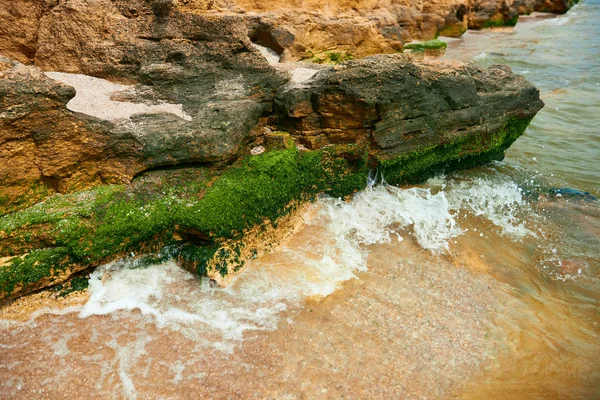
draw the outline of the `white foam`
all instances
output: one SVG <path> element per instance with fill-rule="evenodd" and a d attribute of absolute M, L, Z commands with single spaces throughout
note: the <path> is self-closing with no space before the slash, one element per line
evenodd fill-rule
<path fill-rule="evenodd" d="M 447 252 L 450 241 L 463 233 L 455 216 L 460 212 L 468 212 L 487 219 L 500 228 L 504 234 L 518 238 L 531 233 L 517 216 L 524 206 L 521 193 L 516 183 L 506 180 L 494 181 L 478 178 L 462 182 L 430 181 L 430 187 L 402 189 L 384 184 L 377 185 L 358 194 L 348 202 L 331 198 L 321 198 L 304 219 L 310 234 L 299 242 L 293 241 L 280 248 L 274 257 L 256 260 L 225 289 L 214 289 L 206 279 L 198 283 L 197 278 L 170 262 L 145 268 L 135 268 L 135 263 L 119 262 L 99 267 L 90 277 L 90 298 L 81 310 L 80 317 L 111 314 L 125 310 L 138 310 L 158 325 L 181 333 L 201 343 L 225 351 L 232 351 L 236 343 L 243 339 L 246 331 L 276 329 L 280 312 L 298 306 L 306 297 L 315 296 L 324 297 L 335 291 L 340 283 L 355 277 L 355 272 L 367 269 L 368 245 L 391 242 L 392 236 L 412 235 L 423 248 L 437 254 Z M 208 342 L 203 342 L 202 330 L 216 336 Z"/>
<path fill-rule="evenodd" d="M 546 18 L 538 22 L 538 25 L 555 26 L 561 26 L 566 24 L 572 21 L 577 15 L 577 13 L 571 9 L 568 14 L 557 16 L 553 18 Z"/>
<path fill-rule="evenodd" d="M 357 271 L 366 270 L 370 244 L 391 243 L 393 237 L 403 238 L 412 235 L 422 248 L 436 254 L 448 252 L 450 242 L 463 233 L 456 214 L 466 212 L 487 219 L 509 236 L 518 237 L 528 233 L 518 216 L 526 205 L 516 184 L 508 179 L 497 178 L 491 179 L 473 178 L 456 182 L 439 177 L 428 182 L 427 186 L 402 189 L 384 184 L 375 185 L 376 178 L 372 177 L 370 187 L 347 202 L 331 198 L 322 198 L 305 214 L 305 228 L 273 254 L 269 254 L 250 261 L 248 267 L 225 289 L 212 287 L 207 279 L 201 280 L 170 262 L 142 268 L 126 260 L 98 267 L 90 277 L 88 302 L 77 311 L 82 319 L 111 315 L 92 321 L 89 340 L 96 345 L 111 348 L 110 358 L 92 357 L 85 361 L 101 366 L 98 391 L 115 370 L 118 375 L 120 395 L 126 398 L 137 398 L 136 377 L 146 376 L 151 361 L 139 363 L 148 358 L 154 334 L 182 336 L 196 344 L 194 351 L 200 358 L 209 349 L 231 354 L 251 331 L 276 329 L 283 314 L 290 322 L 290 311 L 297 310 L 308 297 L 325 297 L 336 291 L 342 282 L 355 278 Z M 69 342 L 75 336 L 52 329 L 42 334 L 60 363 L 62 371 L 66 371 L 70 355 Z M 192 373 L 189 362 L 169 365 L 167 380 L 184 385 L 187 379 L 205 379 L 205 373 Z M 58 382 L 64 378 L 59 372 L 54 379 Z M 113 328 L 124 326 L 123 330 Z"/>
<path fill-rule="evenodd" d="M 525 223 L 518 215 L 527 207 L 517 184 L 509 179 L 492 180 L 480 178 L 472 180 L 452 183 L 447 191 L 452 210 L 465 210 L 475 215 L 484 217 L 502 229 L 502 234 L 517 239 L 534 234 L 525 227 Z"/>
<path fill-rule="evenodd" d="M 488 54 L 484 52 L 481 53 L 473 57 L 473 61 L 480 61 L 485 59 L 488 58 Z"/>
<path fill-rule="evenodd" d="M 68 344 L 69 340 L 76 336 L 76 334 L 67 334 L 63 336 L 62 336 L 55 342 L 51 343 L 51 347 L 52 347 L 54 351 L 54 355 L 58 356 L 59 357 L 64 357 L 69 354 L 70 354 L 70 350 L 68 346 Z"/>
<path fill-rule="evenodd" d="M 441 253 L 448 249 L 448 241 L 462 232 L 458 227 L 454 218 L 451 214 L 449 204 L 443 191 L 433 195 L 430 188 L 418 188 L 402 189 L 383 184 L 356 195 L 353 200 L 347 203 L 339 201 L 328 204 L 332 222 L 340 236 L 351 238 L 359 245 L 365 245 L 391 242 L 390 236 L 393 225 L 405 229 L 411 227 L 418 242 L 422 247 L 436 253 Z"/>
<path fill-rule="evenodd" d="M 192 117 L 184 112 L 181 104 L 162 103 L 150 105 L 141 103 L 136 103 L 112 100 L 111 97 L 114 93 L 133 90 L 133 86 L 122 85 L 113 83 L 106 80 L 85 75 L 54 72 L 46 72 L 45 74 L 50 78 L 75 88 L 77 94 L 67 103 L 67 108 L 72 111 L 90 115 L 102 119 L 112 121 L 116 121 L 129 118 L 135 114 L 146 114 L 169 113 L 173 114 L 187 121 L 191 121 Z"/>
<path fill-rule="evenodd" d="M 122 390 L 126 398 L 131 399 L 137 398 L 137 391 L 130 375 L 130 371 L 137 363 L 140 358 L 147 355 L 145 347 L 147 344 L 151 342 L 152 338 L 146 334 L 137 336 L 136 340 L 130 342 L 125 345 L 120 345 L 116 339 L 113 339 L 107 343 L 109 347 L 113 348 L 115 352 L 116 365 L 118 366 L 118 373 L 122 386 Z"/>
<path fill-rule="evenodd" d="M 334 291 L 336 282 L 353 277 L 349 271 L 338 271 L 337 264 L 324 256 L 321 261 L 290 271 L 284 267 L 280 268 L 275 264 L 249 270 L 241 275 L 226 289 L 213 289 L 206 279 L 199 283 L 196 277 L 180 268 L 173 262 L 142 268 L 132 268 L 132 263 L 118 262 L 99 267 L 90 277 L 90 298 L 79 314 L 81 318 L 97 315 L 113 314 L 125 310 L 139 310 L 143 316 L 151 317 L 158 326 L 182 333 L 202 345 L 206 345 L 231 353 L 236 342 L 242 340 L 246 331 L 275 329 L 278 322 L 277 315 L 291 306 L 295 306 L 307 296 L 324 296 Z M 199 332 L 210 332 L 216 339 L 206 343 Z"/>

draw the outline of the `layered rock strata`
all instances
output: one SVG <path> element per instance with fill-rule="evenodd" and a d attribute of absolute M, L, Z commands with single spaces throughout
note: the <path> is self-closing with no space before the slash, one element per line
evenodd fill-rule
<path fill-rule="evenodd" d="M 312 80 L 300 84 L 292 82 L 282 87 L 275 97 L 275 119 L 278 128 L 290 132 L 298 142 L 313 150 L 332 145 L 352 145 L 367 148 L 374 167 L 382 166 L 386 179 L 394 183 L 413 181 L 451 163 L 475 163 L 477 158 L 502 159 L 505 150 L 516 138 L 543 104 L 536 89 L 505 66 L 493 66 L 488 69 L 452 61 L 413 63 L 411 58 L 401 55 L 382 55 L 345 63 L 336 67 L 320 71 Z M 455 146 L 456 153 L 449 155 L 446 150 Z M 398 170 L 392 171 L 391 164 L 397 164 Z"/>

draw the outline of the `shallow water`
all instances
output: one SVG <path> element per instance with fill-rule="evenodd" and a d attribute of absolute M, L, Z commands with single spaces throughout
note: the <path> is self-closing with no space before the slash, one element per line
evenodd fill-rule
<path fill-rule="evenodd" d="M 533 396 L 571 398 L 588 398 L 598 395 L 600 314 L 599 308 L 600 267 L 597 262 L 600 234 L 597 202 L 528 199 L 500 165 L 430 181 L 426 186 L 401 189 L 382 184 L 357 195 L 351 202 L 323 198 L 304 215 L 305 224 L 276 251 L 251 261 L 249 267 L 226 289 L 216 289 L 169 263 L 142 268 L 127 260 L 99 268 L 90 278 L 90 296 L 86 303 L 59 312 L 39 312 L 26 323 L 3 321 L 0 330 L 0 384 L 6 398 L 44 398 L 79 397 L 82 389 L 99 397 L 242 398 L 446 398 L 454 394 L 467 398 L 482 398 L 501 389 L 509 397 Z M 573 234 L 561 228 L 568 216 L 579 235 L 577 247 L 570 244 Z"/>
<path fill-rule="evenodd" d="M 541 88 L 547 106 L 534 120 L 526 135 L 515 143 L 504 162 L 432 179 L 424 185 L 404 189 L 377 184 L 347 202 L 323 197 L 302 216 L 305 224 L 275 251 L 250 261 L 248 267 L 226 290 L 198 280 L 170 262 L 143 268 L 130 259 L 98 268 L 90 278 L 89 297 L 68 308 L 37 310 L 28 321 L 0 320 L 0 397 L 5 398 L 308 398 L 515 398 L 600 399 L 600 202 L 584 192 L 598 195 L 599 67 L 592 55 L 598 53 L 597 38 L 588 35 L 599 28 L 591 21 L 600 14 L 598 1 L 581 3 L 567 16 L 519 24 L 514 32 L 471 34 L 451 46 L 449 53 L 464 58 L 477 57 L 479 63 L 507 62 Z"/>
<path fill-rule="evenodd" d="M 546 105 L 533 120 L 525 135 L 518 140 L 507 152 L 506 162 L 524 167 L 542 177 L 550 184 L 578 188 L 600 196 L 600 28 L 597 22 L 600 15 L 600 2 L 596 0 L 586 0 L 575 6 L 565 15 L 555 17 L 545 14 L 534 13 L 531 17 L 520 17 L 519 22 L 513 31 L 489 32 L 478 32 L 470 31 L 459 40 L 451 41 L 445 58 L 472 61 L 480 65 L 507 64 L 516 72 L 523 75 L 538 88 Z"/>

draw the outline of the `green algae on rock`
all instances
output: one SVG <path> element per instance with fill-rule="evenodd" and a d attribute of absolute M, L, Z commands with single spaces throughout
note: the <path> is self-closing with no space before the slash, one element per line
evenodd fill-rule
<path fill-rule="evenodd" d="M 275 149 L 260 155 L 246 157 L 217 177 L 203 182 L 195 181 L 183 182 L 181 186 L 161 191 L 138 189 L 121 186 L 101 186 L 92 190 L 68 195 L 57 195 L 33 207 L 0 218 L 0 256 L 15 256 L 0 267 L 0 292 L 4 298 L 23 294 L 51 284 L 59 283 L 78 271 L 134 253 L 159 251 L 169 245 L 169 256 L 183 259 L 198 266 L 197 271 L 218 280 L 244 264 L 240 258 L 236 264 L 225 263 L 231 256 L 228 252 L 232 241 L 240 246 L 246 233 L 255 227 L 267 224 L 273 225 L 290 211 L 294 201 L 308 201 L 320 192 L 338 196 L 345 196 L 366 186 L 367 162 L 350 164 L 343 159 L 334 158 L 328 150 L 301 152 L 289 141 L 290 147 L 282 150 Z M 228 240 L 227 247 L 220 246 Z"/>
<path fill-rule="evenodd" d="M 513 27 L 517 24 L 519 16 L 515 14 L 515 16 L 505 20 L 505 19 L 501 18 L 493 19 L 487 21 L 483 23 L 482 28 L 487 29 L 485 28 L 507 27 Z"/>
<path fill-rule="evenodd" d="M 49 81 L 34 68 L 12 64 L 12 78 L 4 81 L 6 92 L 20 95 L 6 99 L 8 107 L 40 84 L 52 89 L 40 92 L 36 98 L 43 106 L 54 90 L 65 92 L 59 102 L 49 103 L 61 118 L 29 121 L 46 108 L 37 107 L 16 120 L 0 116 L 18 140 L 55 137 L 53 128 L 67 122 L 90 129 L 89 136 L 103 139 L 93 142 L 93 156 L 83 164 L 66 158 L 68 169 L 53 166 L 57 152 L 45 146 L 44 169 L 32 181 L 54 185 L 59 192 L 67 192 L 117 177 L 121 184 L 102 184 L 90 190 L 51 196 L 41 203 L 19 211 L 11 198 L 2 193 L 2 212 L 16 211 L 0 218 L 0 293 L 6 299 L 59 283 L 82 270 L 121 258 L 150 254 L 177 259 L 185 268 L 210 277 L 222 284 L 243 267 L 245 260 L 263 251 L 278 240 L 273 228 L 290 223 L 292 211 L 321 192 L 341 198 L 365 187 L 369 169 L 379 169 L 390 184 L 415 182 L 441 169 L 467 167 L 501 157 L 506 147 L 523 131 L 527 123 L 543 105 L 535 88 L 506 67 L 494 66 L 487 69 L 456 62 L 418 62 L 404 54 L 371 57 L 323 67 L 308 80 L 296 81 L 284 72 L 256 62 L 256 53 L 249 53 L 256 76 L 240 80 L 233 75 L 211 76 L 211 86 L 197 77 L 195 83 L 184 80 L 185 71 L 172 65 L 141 68 L 145 79 L 154 86 L 138 85 L 138 101 L 150 93 L 169 93 L 168 98 L 196 111 L 191 122 L 168 115 L 136 115 L 118 123 L 109 123 L 90 116 L 64 111 L 64 104 L 74 93 L 70 88 Z M 58 135 L 61 147 L 72 151 L 89 142 L 78 143 L 75 137 Z M 78 182 L 91 169 L 99 182 Z M 269 151 L 252 155 L 251 147 L 265 144 Z"/>
<path fill-rule="evenodd" d="M 321 192 L 336 196 L 345 196 L 366 187 L 369 168 L 368 153 L 356 145 L 340 145 L 312 151 L 299 151 L 288 136 L 286 149 L 274 149 L 257 156 L 247 156 L 222 174 L 213 178 L 209 173 L 205 181 L 181 182 L 180 186 L 165 190 L 153 191 L 141 182 L 133 189 L 122 186 L 101 186 L 92 190 L 64 196 L 59 195 L 28 209 L 0 218 L 0 256 L 14 256 L 0 268 L 0 293 L 5 300 L 51 285 L 62 283 L 70 276 L 84 269 L 125 256 L 141 252 L 155 252 L 160 259 L 175 258 L 187 269 L 201 275 L 207 275 L 221 283 L 229 281 L 228 275 L 241 269 L 249 255 L 254 255 L 270 244 L 262 232 L 277 225 L 295 206 L 295 202 L 308 201 Z M 420 181 L 447 168 L 464 168 L 501 158 L 506 148 L 523 133 L 529 123 L 528 119 L 510 119 L 502 129 L 485 137 L 479 136 L 461 137 L 447 144 L 434 146 L 393 158 L 376 157 L 380 171 L 387 182 L 400 183 Z M 262 243 L 258 245 L 247 237 L 258 236 Z M 31 249 L 27 254 L 16 256 L 24 249 Z"/>
<path fill-rule="evenodd" d="M 414 52 L 423 52 L 427 50 L 438 50 L 447 48 L 447 43 L 438 39 L 434 39 L 425 42 L 419 43 L 409 43 L 403 46 L 405 50 L 411 50 Z"/>
<path fill-rule="evenodd" d="M 426 57 L 435 58 L 443 56 L 447 47 L 447 43 L 443 41 L 437 39 L 433 39 L 425 42 L 417 43 L 409 43 L 404 46 L 403 51 L 413 55 L 414 56 L 419 59 L 425 59 Z"/>
<path fill-rule="evenodd" d="M 390 158 L 380 157 L 380 162 L 382 175 L 390 182 L 399 183 L 421 182 L 437 174 L 452 170 L 468 168 L 494 161 L 499 161 L 503 159 L 505 150 L 525 131 L 532 118 L 518 119 L 514 118 L 509 120 L 501 130 L 480 136 L 462 137 L 445 144 L 432 146 L 406 155 Z"/>

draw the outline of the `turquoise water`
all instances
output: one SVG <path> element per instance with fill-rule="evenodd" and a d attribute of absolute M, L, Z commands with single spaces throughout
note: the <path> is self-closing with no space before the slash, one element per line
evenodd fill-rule
<path fill-rule="evenodd" d="M 565 15 L 556 17 L 540 14 L 520 18 L 519 22 L 512 32 L 469 32 L 459 40 L 451 42 L 445 58 L 472 61 L 480 65 L 506 64 L 512 67 L 513 71 L 523 75 L 538 88 L 546 105 L 533 120 L 525 135 L 520 138 L 507 153 L 506 163 L 529 172 L 548 185 L 558 187 L 568 187 L 600 195 L 600 23 L 600 0 L 584 0 Z"/>

